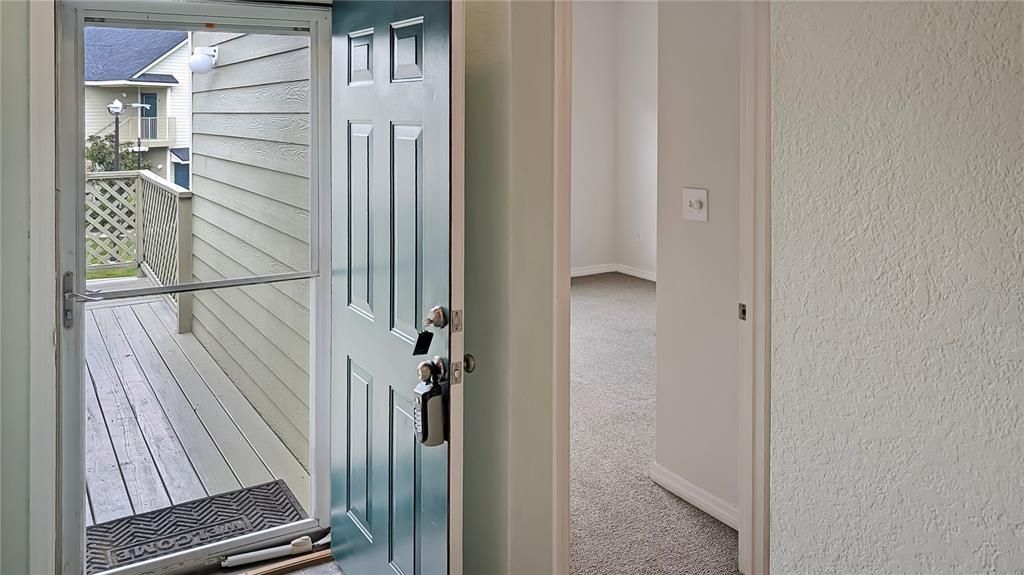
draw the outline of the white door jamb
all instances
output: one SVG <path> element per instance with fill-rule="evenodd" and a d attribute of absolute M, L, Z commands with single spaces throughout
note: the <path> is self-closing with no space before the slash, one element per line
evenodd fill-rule
<path fill-rule="evenodd" d="M 555 2 L 554 11 L 554 77 L 554 180 L 553 217 L 554 221 L 553 330 L 553 432 L 553 520 L 552 573 L 556 575 L 567 574 L 569 570 L 569 523 L 570 519 L 569 490 L 570 469 L 569 464 L 570 422 L 569 412 L 570 392 L 570 312 L 571 242 L 572 74 L 573 44 L 572 21 L 572 2 Z"/>
<path fill-rule="evenodd" d="M 464 2 L 453 2 L 451 9 L 451 67 L 450 71 L 451 87 L 451 171 L 450 175 L 451 197 L 450 207 L 451 229 L 451 276 L 450 310 L 463 310 L 465 306 L 465 234 L 466 230 L 465 191 L 465 154 L 466 126 L 465 107 L 466 77 L 466 7 Z M 464 416 L 465 394 L 463 385 L 451 385 L 449 404 L 450 414 L 449 468 L 449 575 L 462 575 L 464 551 L 463 520 L 465 431 Z M 450 330 L 449 362 L 463 362 L 465 349 L 464 330 Z"/>
<path fill-rule="evenodd" d="M 30 242 L 30 420 L 29 446 L 32 452 L 29 470 L 29 572 L 34 573 L 56 573 L 58 521 L 57 488 L 57 350 L 55 334 L 57 329 L 56 192 L 55 156 L 56 150 L 56 37 L 56 5 L 52 2 L 29 2 L 29 68 Z"/>
<path fill-rule="evenodd" d="M 741 7 L 741 92 L 740 291 L 741 302 L 747 305 L 747 320 L 741 322 L 739 352 L 740 361 L 739 506 L 739 569 L 747 575 L 767 575 L 769 571 L 769 475 L 771 344 L 771 137 L 770 133 L 771 111 L 771 77 L 770 2 L 750 2 Z"/>

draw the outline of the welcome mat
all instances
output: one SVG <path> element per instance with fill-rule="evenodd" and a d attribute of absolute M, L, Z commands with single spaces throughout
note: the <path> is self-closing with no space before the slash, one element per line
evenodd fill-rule
<path fill-rule="evenodd" d="M 306 519 L 307 515 L 283 480 L 267 483 L 180 504 L 91 526 L 86 529 L 86 570 L 89 575 L 113 568 L 134 563 Z"/>

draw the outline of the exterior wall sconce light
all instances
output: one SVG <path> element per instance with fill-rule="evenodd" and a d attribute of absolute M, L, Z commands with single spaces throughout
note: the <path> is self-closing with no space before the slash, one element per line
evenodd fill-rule
<path fill-rule="evenodd" d="M 196 47 L 188 62 L 189 69 L 194 73 L 199 74 L 205 74 L 210 72 L 216 63 L 218 50 L 217 47 Z"/>

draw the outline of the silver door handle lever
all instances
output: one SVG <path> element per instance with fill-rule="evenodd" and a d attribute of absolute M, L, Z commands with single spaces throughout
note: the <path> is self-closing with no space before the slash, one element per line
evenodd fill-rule
<path fill-rule="evenodd" d="M 93 290 L 86 290 L 86 294 L 82 294 L 74 291 L 65 292 L 64 297 L 68 300 L 76 302 L 96 302 L 105 300 L 106 298 L 102 296 L 102 292 Z"/>

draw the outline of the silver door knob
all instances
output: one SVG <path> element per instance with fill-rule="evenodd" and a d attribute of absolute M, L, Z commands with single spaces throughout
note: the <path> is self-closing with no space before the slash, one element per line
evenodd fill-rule
<path fill-rule="evenodd" d="M 432 380 L 434 372 L 434 366 L 432 362 L 421 362 L 418 367 L 418 375 L 421 382 L 428 382 Z"/>

